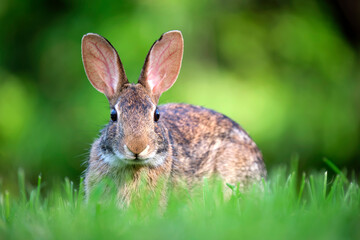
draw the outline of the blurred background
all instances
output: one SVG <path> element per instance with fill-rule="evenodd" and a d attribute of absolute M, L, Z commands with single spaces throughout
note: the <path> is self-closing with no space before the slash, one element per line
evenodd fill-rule
<path fill-rule="evenodd" d="M 109 120 L 109 110 L 106 98 L 92 87 L 87 79 L 82 65 L 80 46 L 82 36 L 89 32 L 95 32 L 107 38 L 118 51 L 130 81 L 136 82 L 146 55 L 151 45 L 164 32 L 175 29 L 181 30 L 185 40 L 185 50 L 182 69 L 176 84 L 162 96 L 160 103 L 185 102 L 212 108 L 232 118 L 248 131 L 262 151 L 268 168 L 283 164 L 288 165 L 292 158 L 298 158 L 300 170 L 320 169 L 327 168 L 323 161 L 324 156 L 339 166 L 360 173 L 360 57 L 360 2 L 355 0 L 316 0 L 312 1 L 292 0 L 196 0 L 169 1 L 159 0 L 52 0 L 0 0 L 0 181 L 9 186 L 16 184 L 17 170 L 23 168 L 29 181 L 35 182 L 39 173 L 47 183 L 67 177 L 76 182 L 84 171 L 90 145 L 100 130 Z"/>

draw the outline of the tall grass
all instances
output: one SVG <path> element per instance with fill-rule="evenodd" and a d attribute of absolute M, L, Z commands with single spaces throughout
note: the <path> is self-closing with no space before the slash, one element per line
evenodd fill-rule
<path fill-rule="evenodd" d="M 332 178 L 325 172 L 298 175 L 295 170 L 288 173 L 283 167 L 271 171 L 267 181 L 252 187 L 246 192 L 240 192 L 236 186 L 211 181 L 204 179 L 201 186 L 190 190 L 184 188 L 170 189 L 167 207 L 163 207 L 160 191 L 150 194 L 146 191 L 134 200 L 127 209 L 118 208 L 112 191 L 104 198 L 103 192 L 108 183 L 101 184 L 95 189 L 88 202 L 84 201 L 83 181 L 80 181 L 79 188 L 75 188 L 73 183 L 67 179 L 57 187 L 48 190 L 46 196 L 42 195 L 41 176 L 39 176 L 38 185 L 31 190 L 26 189 L 24 172 L 19 171 L 19 194 L 14 195 L 0 187 L 0 239 L 157 239 L 348 239 L 360 239 L 360 195 L 359 186 L 356 181 L 347 179 L 344 174 L 339 173 Z M 223 191 L 230 191 L 230 195 L 224 197 Z"/>

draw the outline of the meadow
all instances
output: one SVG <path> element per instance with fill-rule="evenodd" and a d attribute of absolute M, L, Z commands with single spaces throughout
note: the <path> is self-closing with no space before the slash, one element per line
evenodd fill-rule
<path fill-rule="evenodd" d="M 358 180 L 348 178 L 329 161 L 329 171 L 298 174 L 295 164 L 287 170 L 284 166 L 271 170 L 267 180 L 252 186 L 247 192 L 240 192 L 235 186 L 205 179 L 199 187 L 191 189 L 180 188 L 170 189 L 167 207 L 159 205 L 160 198 L 156 191 L 152 194 L 145 193 L 134 199 L 129 207 L 125 209 L 117 207 L 112 193 L 103 196 L 104 184 L 99 184 L 88 201 L 85 201 L 82 180 L 75 184 L 67 179 L 51 189 L 44 189 L 40 175 L 37 186 L 25 186 L 25 178 L 23 170 L 18 171 L 19 193 L 10 193 L 4 189 L 0 189 L 0 239 L 194 239 L 356 239 L 360 239 L 360 193 Z M 233 194 L 224 200 L 223 188 L 230 188 Z"/>
<path fill-rule="evenodd" d="M 70 1 L 0 0 L 0 240 L 9 239 L 207 239 L 360 239 L 360 196 L 359 185 L 360 161 L 360 32 L 359 8 L 340 0 L 325 1 L 279 0 L 264 1 L 198 0 L 154 0 L 150 1 L 116 0 Z M 84 186 L 80 177 L 85 169 L 91 143 L 110 118 L 109 106 L 105 97 L 92 88 L 85 74 L 81 59 L 81 37 L 89 32 L 97 33 L 107 38 L 117 50 L 130 82 L 136 83 L 150 46 L 166 31 L 179 29 L 184 35 L 184 56 L 180 75 L 173 87 L 162 96 L 159 103 L 180 102 L 203 106 L 221 112 L 240 124 L 251 136 L 262 152 L 269 174 L 266 180 L 242 193 L 234 186 L 206 179 L 195 189 L 170 189 L 167 208 L 162 207 L 157 192 L 149 194 L 145 191 L 126 209 L 117 208 L 113 195 L 103 196 L 104 186 L 100 184 L 87 203 L 84 198 Z M 231 199 L 224 199 L 222 190 L 232 191 Z M 293 155 L 299 161 L 291 162 Z"/>

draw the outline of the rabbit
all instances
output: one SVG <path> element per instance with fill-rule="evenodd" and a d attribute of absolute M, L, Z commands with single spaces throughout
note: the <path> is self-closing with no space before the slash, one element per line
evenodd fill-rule
<path fill-rule="evenodd" d="M 151 189 L 155 188 L 160 178 L 169 183 L 175 183 L 180 180 L 191 186 L 204 177 L 219 176 L 225 183 L 238 184 L 242 190 L 251 183 L 261 181 L 267 174 L 262 155 L 255 143 L 245 131 L 235 122 L 221 113 L 203 107 L 186 104 L 171 103 L 163 105 L 157 105 L 161 94 L 169 89 L 175 82 L 179 74 L 183 55 L 183 37 L 180 31 L 175 30 L 164 33 L 152 46 L 147 55 L 137 84 L 129 83 L 122 64 L 117 52 L 108 40 L 97 34 L 89 33 L 82 37 L 82 59 L 87 77 L 94 88 L 106 96 L 110 105 L 110 121 L 92 145 L 85 175 L 85 192 L 87 197 L 96 183 L 107 177 L 115 181 L 118 200 L 129 204 L 131 194 L 138 191 L 141 176 L 145 176 L 147 186 Z"/>

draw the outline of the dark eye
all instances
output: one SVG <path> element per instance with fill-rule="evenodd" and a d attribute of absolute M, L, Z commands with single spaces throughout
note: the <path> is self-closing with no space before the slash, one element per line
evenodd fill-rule
<path fill-rule="evenodd" d="M 156 109 L 154 113 L 154 121 L 157 122 L 159 120 L 160 116 L 160 114 L 157 108 Z"/>
<path fill-rule="evenodd" d="M 117 119 L 117 113 L 115 109 L 112 109 L 111 112 L 111 117 L 112 121 L 116 121 Z"/>

